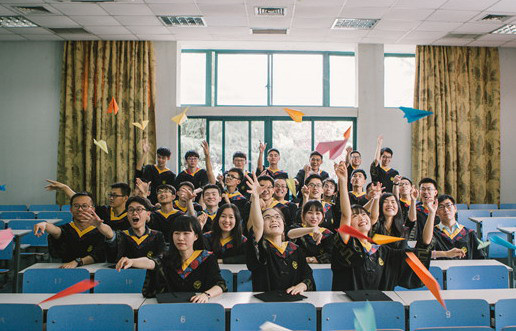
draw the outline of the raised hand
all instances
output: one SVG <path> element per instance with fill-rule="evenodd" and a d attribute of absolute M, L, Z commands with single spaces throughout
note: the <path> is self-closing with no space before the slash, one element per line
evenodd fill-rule
<path fill-rule="evenodd" d="M 41 237 L 45 232 L 46 230 L 47 222 L 41 222 L 36 224 L 35 224 L 33 228 L 34 235 L 37 237 Z"/>
<path fill-rule="evenodd" d="M 374 200 L 375 199 L 379 199 L 381 195 L 383 190 L 385 189 L 380 182 L 378 182 L 375 184 L 373 183 L 371 187 L 372 187 L 372 192 Z"/>
<path fill-rule="evenodd" d="M 262 189 L 257 179 L 256 174 L 253 173 L 252 175 L 253 177 L 251 178 L 247 173 L 245 176 L 247 180 L 247 186 L 249 187 L 249 191 L 248 189 L 247 192 L 256 197 L 260 197 L 258 196 L 262 193 Z"/>
<path fill-rule="evenodd" d="M 342 161 L 338 163 L 340 164 L 334 163 L 334 169 L 335 173 L 339 180 L 342 180 L 347 181 L 348 174 L 347 172 L 347 168 L 344 162 Z"/>
<path fill-rule="evenodd" d="M 411 200 L 416 201 L 418 199 L 419 195 L 419 190 L 417 189 L 413 186 L 411 190 Z"/>
<path fill-rule="evenodd" d="M 267 146 L 267 143 L 263 143 L 260 141 L 259 145 L 259 149 L 260 153 L 264 153 L 265 150 Z"/>
<path fill-rule="evenodd" d="M 150 193 L 150 188 L 151 182 L 145 182 L 143 181 L 139 178 L 137 178 L 136 181 L 136 186 L 140 192 L 140 196 L 146 198 Z"/>
<path fill-rule="evenodd" d="M 150 148 L 150 146 L 147 140 L 148 139 L 143 139 L 142 142 L 142 150 L 144 154 L 147 154 L 149 152 Z"/>
<path fill-rule="evenodd" d="M 383 135 L 379 135 L 377 139 L 377 146 L 382 146 L 383 142 Z"/>
<path fill-rule="evenodd" d="M 45 189 L 48 191 L 53 191 L 64 190 L 67 186 L 66 184 L 53 180 L 48 179 L 46 180 L 49 184 L 45 186 Z"/>
<path fill-rule="evenodd" d="M 79 215 L 81 219 L 85 221 L 89 224 L 95 227 L 99 227 L 102 223 L 103 225 L 103 220 L 97 215 L 93 209 L 89 210 L 81 210 Z"/>
<path fill-rule="evenodd" d="M 400 181 L 401 183 L 401 178 L 403 178 L 399 175 L 396 175 L 393 179 L 393 183 L 399 185 Z"/>
<path fill-rule="evenodd" d="M 427 208 L 429 211 L 429 213 L 434 214 L 436 213 L 438 206 L 438 200 L 436 199 L 435 198 L 432 202 L 428 203 Z"/>
<path fill-rule="evenodd" d="M 197 217 L 198 221 L 200 225 L 201 229 L 203 229 L 207 221 L 208 217 L 209 216 L 205 213 L 203 213 Z"/>
<path fill-rule="evenodd" d="M 210 154 L 209 146 L 207 142 L 208 141 L 202 141 L 201 145 L 203 149 L 204 153 L 205 156 L 209 156 Z"/>

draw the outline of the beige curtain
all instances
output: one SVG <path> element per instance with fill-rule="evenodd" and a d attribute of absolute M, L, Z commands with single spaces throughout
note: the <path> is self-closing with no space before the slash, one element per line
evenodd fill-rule
<path fill-rule="evenodd" d="M 58 180 L 67 184 L 75 191 L 87 191 L 93 193 L 97 203 L 106 203 L 111 183 L 122 181 L 132 183 L 135 175 L 135 167 L 141 148 L 142 139 L 148 139 L 152 151 L 155 147 L 155 64 L 154 51 L 152 42 L 123 41 L 67 41 L 64 45 L 62 73 L 60 123 L 58 157 Z M 112 96 L 118 102 L 119 110 L 117 114 L 107 112 Z M 106 141 L 109 153 L 105 153 L 93 143 L 93 139 Z M 150 121 L 144 132 L 132 125 L 133 122 L 142 122 L 144 120 Z M 69 203 L 63 194 L 58 194 L 57 203 L 62 204 Z"/>
<path fill-rule="evenodd" d="M 499 57 L 497 48 L 454 47 L 432 46 L 418 46 L 416 53 L 416 74 L 414 108 L 432 111 L 434 115 L 415 122 L 412 128 L 412 174 L 416 181 L 424 177 L 432 177 L 437 180 L 440 193 L 452 194 L 459 203 L 498 203 L 500 192 L 500 88 Z"/>

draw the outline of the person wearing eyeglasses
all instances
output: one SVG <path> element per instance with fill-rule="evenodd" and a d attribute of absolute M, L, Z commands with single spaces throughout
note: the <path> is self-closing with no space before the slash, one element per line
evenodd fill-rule
<path fill-rule="evenodd" d="M 236 205 L 239 210 L 240 214 L 242 214 L 244 210 L 247 200 L 246 196 L 240 190 L 243 186 L 244 190 L 247 186 L 246 185 L 242 186 L 242 183 L 244 175 L 243 171 L 239 168 L 230 168 L 225 174 L 224 179 L 225 192 L 230 203 Z M 220 205 L 227 203 L 226 201 L 222 200 Z"/>
<path fill-rule="evenodd" d="M 415 208 L 416 210 L 416 217 L 415 224 L 409 237 L 411 239 L 420 240 L 423 230 L 425 226 L 428 214 L 429 213 L 428 206 L 432 204 L 437 200 L 438 192 L 437 187 L 437 183 L 434 179 L 426 177 L 421 179 L 418 184 L 419 189 L 412 193 L 419 196 L 419 202 L 415 203 L 411 203 L 409 210 L 409 215 L 414 213 L 412 209 Z M 435 224 L 439 224 L 441 219 L 437 216 L 435 220 Z"/>
<path fill-rule="evenodd" d="M 72 222 L 58 226 L 45 222 L 41 222 L 36 224 L 33 229 L 35 236 L 39 237 L 45 233 L 48 233 L 49 252 L 52 257 L 60 258 L 64 264 L 59 268 L 75 268 L 94 263 L 100 263 L 105 261 L 105 248 L 104 237 L 96 228 L 89 223 L 90 215 L 95 213 L 93 201 L 91 194 L 87 192 L 80 192 L 75 194 L 70 198 L 71 211 L 73 219 Z"/>
<path fill-rule="evenodd" d="M 385 189 L 385 192 L 391 192 L 392 194 L 393 189 L 394 179 L 399 173 L 398 171 L 390 167 L 393 155 L 393 150 L 387 147 L 382 148 L 383 140 L 383 136 L 378 136 L 375 154 L 375 159 L 372 163 L 370 167 L 370 171 L 372 182 L 380 182 Z"/>
<path fill-rule="evenodd" d="M 203 141 L 201 145 L 203 149 L 205 157 L 206 169 L 202 169 L 198 167 L 198 164 L 200 156 L 198 152 L 194 150 L 187 151 L 184 157 L 186 168 L 178 174 L 175 183 L 175 187 L 179 190 L 181 183 L 186 181 L 191 183 L 194 185 L 194 189 L 198 189 L 209 183 L 214 184 L 215 182 L 211 163 L 209 147 L 207 142 Z"/>
<path fill-rule="evenodd" d="M 171 233 L 171 228 L 173 223 L 179 216 L 184 215 L 184 212 L 175 208 L 174 207 L 174 200 L 176 196 L 176 190 L 172 185 L 164 184 L 157 187 L 157 195 L 158 201 L 160 205 L 160 209 L 153 212 L 150 217 L 149 228 L 162 232 L 167 243 L 170 243 Z"/>
<path fill-rule="evenodd" d="M 309 159 L 309 164 L 306 164 L 303 168 L 299 170 L 295 178 L 297 189 L 298 194 L 297 198 L 299 201 L 302 197 L 301 189 L 301 185 L 305 183 L 306 179 L 311 175 L 316 174 L 320 176 L 323 181 L 328 178 L 329 178 L 329 174 L 325 171 L 319 168 L 323 163 L 323 158 L 322 154 L 317 151 L 311 151 Z"/>
<path fill-rule="evenodd" d="M 150 219 L 152 207 L 151 203 L 146 198 L 138 197 L 130 197 L 127 202 L 127 212 L 130 225 L 130 228 L 126 230 L 114 230 L 95 214 L 91 213 L 88 218 L 91 225 L 95 226 L 98 230 L 106 239 L 108 251 L 108 262 L 117 262 L 123 257 L 133 258 L 146 257 L 153 257 L 162 255 L 165 249 L 165 243 L 163 234 L 158 231 L 150 229 L 147 225 Z"/>
<path fill-rule="evenodd" d="M 357 150 L 353 150 L 352 146 L 348 146 L 346 149 L 347 154 L 346 157 L 346 161 L 348 174 L 352 174 L 354 170 L 359 169 L 361 165 L 362 160 L 361 153 Z M 352 177 L 348 175 L 348 191 L 352 191 L 352 185 L 351 181 Z"/>

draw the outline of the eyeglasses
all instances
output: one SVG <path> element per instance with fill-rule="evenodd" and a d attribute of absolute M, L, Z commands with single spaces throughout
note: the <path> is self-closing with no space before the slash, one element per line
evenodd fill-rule
<path fill-rule="evenodd" d="M 128 208 L 127 211 L 128 214 L 138 213 L 139 214 L 143 212 L 145 210 L 146 212 L 146 209 L 142 207 L 138 207 L 136 208 Z"/>
<path fill-rule="evenodd" d="M 308 187 L 313 188 L 322 188 L 322 184 L 317 184 L 311 183 L 307 185 Z"/>
<path fill-rule="evenodd" d="M 108 197 L 111 198 L 123 197 L 125 195 L 110 194 L 108 194 Z"/>
<path fill-rule="evenodd" d="M 278 214 L 274 215 L 267 215 L 263 216 L 263 219 L 268 221 L 273 220 L 282 220 L 281 216 Z"/>
<path fill-rule="evenodd" d="M 281 189 L 285 189 L 288 187 L 285 185 L 276 185 L 273 187 Z"/>
<path fill-rule="evenodd" d="M 73 204 L 72 206 L 73 208 L 78 210 L 83 209 L 83 210 L 91 208 L 93 206 L 86 204 Z"/>
<path fill-rule="evenodd" d="M 420 191 L 425 192 L 430 192 L 435 190 L 434 188 L 424 187 L 420 189 Z"/>
<path fill-rule="evenodd" d="M 442 204 L 438 206 L 439 211 L 440 210 L 442 210 L 446 209 L 451 210 L 454 205 L 455 204 L 449 203 L 447 204 Z"/>
<path fill-rule="evenodd" d="M 228 179 L 236 179 L 238 180 L 241 179 L 230 174 L 227 174 L 226 177 Z"/>
<path fill-rule="evenodd" d="M 270 186 L 262 186 L 260 187 L 264 190 L 270 190 L 274 187 Z"/>

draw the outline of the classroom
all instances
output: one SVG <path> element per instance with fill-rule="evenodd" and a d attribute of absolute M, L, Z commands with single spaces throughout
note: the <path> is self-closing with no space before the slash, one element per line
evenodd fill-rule
<path fill-rule="evenodd" d="M 259 330 L 266 321 L 288 329 L 320 330 L 427 329 L 516 329 L 514 256 L 516 224 L 516 43 L 516 1 L 507 0 L 0 0 L 0 329 L 92 329 Z"/>

